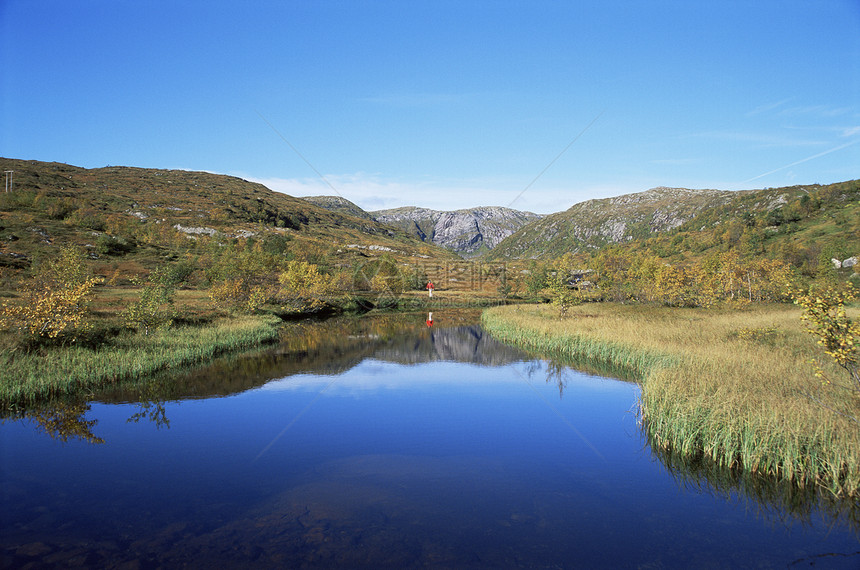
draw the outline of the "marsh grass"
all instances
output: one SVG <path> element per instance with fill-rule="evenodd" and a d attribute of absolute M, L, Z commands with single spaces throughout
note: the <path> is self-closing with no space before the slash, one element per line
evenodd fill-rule
<path fill-rule="evenodd" d="M 162 370 L 184 367 L 206 361 L 220 354 L 250 348 L 279 339 L 278 318 L 270 316 L 247 316 L 217 320 L 206 326 L 178 326 L 158 330 L 148 335 L 127 333 L 119 335 L 97 348 L 75 345 L 28 351 L 7 352 L 0 355 L 0 403 L 6 408 L 30 404 L 53 397 L 84 393 L 117 382 L 142 379 Z"/>
<path fill-rule="evenodd" d="M 498 338 L 527 348 L 575 360 L 602 361 L 624 368 L 643 383 L 639 417 L 652 445 L 689 455 L 703 454 L 718 465 L 773 476 L 803 485 L 820 485 L 837 495 L 860 495 L 860 426 L 838 412 L 857 408 L 851 393 L 836 386 L 821 386 L 809 359 L 821 356 L 813 338 L 804 331 L 798 308 L 791 306 L 756 307 L 745 310 L 709 310 L 603 304 L 587 304 L 570 309 L 570 318 L 560 320 L 556 309 L 546 306 L 497 307 L 483 312 L 483 327 Z M 838 369 L 833 366 L 830 377 L 841 377 Z M 811 400 L 812 393 L 821 403 Z"/>

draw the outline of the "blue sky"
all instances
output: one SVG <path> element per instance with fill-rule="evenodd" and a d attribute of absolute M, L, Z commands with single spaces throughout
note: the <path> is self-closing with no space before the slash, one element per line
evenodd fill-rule
<path fill-rule="evenodd" d="M 492 204 L 545 213 L 563 210 L 580 201 L 667 186 L 732 190 L 841 181 L 860 177 L 860 0 L 711 2 L 675 1 L 363 1 L 205 2 L 0 0 L 0 156 L 63 162 L 85 167 L 112 165 L 201 170 L 242 176 L 295 196 L 337 193 L 368 210 L 411 205 L 447 210 Z"/>

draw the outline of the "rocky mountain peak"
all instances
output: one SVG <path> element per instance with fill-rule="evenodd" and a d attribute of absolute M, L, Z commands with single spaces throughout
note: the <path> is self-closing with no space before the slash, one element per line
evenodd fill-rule
<path fill-rule="evenodd" d="M 376 221 L 397 226 L 415 234 L 422 239 L 452 250 L 466 257 L 472 257 L 493 248 L 505 238 L 526 224 L 543 217 L 530 212 L 524 212 L 503 207 L 485 207 L 447 211 L 440 211 L 414 207 L 408 207 L 370 212 Z"/>

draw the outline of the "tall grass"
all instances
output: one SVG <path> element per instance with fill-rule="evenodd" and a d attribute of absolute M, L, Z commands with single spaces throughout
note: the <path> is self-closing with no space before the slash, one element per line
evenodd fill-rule
<path fill-rule="evenodd" d="M 114 382 L 141 379 L 161 370 L 186 366 L 205 361 L 223 353 L 249 348 L 278 340 L 278 319 L 271 316 L 259 317 L 240 317 L 216 321 L 210 325 L 179 327 L 156 331 L 148 335 L 139 334 L 120 336 L 98 349 L 76 346 L 48 349 L 33 353 L 14 353 L 0 354 L 0 402 L 5 407 L 30 404 L 51 397 L 72 394 L 94 389 Z"/>
<path fill-rule="evenodd" d="M 501 340 L 574 360 L 599 361 L 622 368 L 643 383 L 639 417 L 652 443 L 675 452 L 706 455 L 719 465 L 768 474 L 804 485 L 821 485 L 837 495 L 860 495 L 860 427 L 837 412 L 855 404 L 847 392 L 836 387 L 822 389 L 808 360 L 821 354 L 811 337 L 803 331 L 798 308 L 787 306 L 762 307 L 743 310 L 710 310 L 602 304 L 588 304 L 571 309 L 571 318 L 559 319 L 557 310 L 547 306 L 498 307 L 484 311 L 481 319 L 486 330 Z M 840 371 L 833 366 L 830 377 L 839 377 Z M 812 392 L 819 402 L 809 399 Z"/>

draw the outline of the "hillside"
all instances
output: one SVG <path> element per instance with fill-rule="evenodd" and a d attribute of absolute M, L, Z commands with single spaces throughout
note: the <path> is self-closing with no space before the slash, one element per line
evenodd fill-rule
<path fill-rule="evenodd" d="M 540 219 L 540 215 L 501 207 L 485 207 L 448 211 L 440 211 L 415 207 L 403 207 L 399 208 L 369 212 L 375 220 L 401 229 L 416 236 L 422 240 L 451 250 L 466 258 L 479 256 L 495 248 L 503 239 L 530 222 Z"/>
<path fill-rule="evenodd" d="M 351 258 L 367 257 L 369 252 L 386 252 L 397 257 L 453 259 L 452 253 L 368 218 L 335 212 L 239 178 L 203 172 L 117 167 L 87 169 L 65 164 L 0 158 L 0 168 L 14 171 L 12 192 L 0 194 L 0 266 L 11 270 L 24 269 L 43 254 L 54 252 L 60 245 L 71 244 L 86 248 L 91 259 L 132 274 L 167 259 L 193 254 L 206 239 L 224 245 L 241 240 L 256 240 L 286 255 L 326 258 L 328 263 L 349 264 Z"/>
<path fill-rule="evenodd" d="M 311 196 L 301 198 L 322 208 L 338 213 L 364 219 L 372 220 L 373 218 L 370 214 L 351 201 L 339 196 Z"/>
<path fill-rule="evenodd" d="M 790 250 L 806 258 L 817 256 L 826 250 L 833 250 L 834 257 L 855 255 L 860 247 L 860 224 L 857 201 L 860 181 L 849 181 L 825 186 L 814 185 L 741 191 L 695 190 L 662 187 L 639 193 L 583 202 L 526 226 L 510 236 L 488 255 L 487 259 L 552 259 L 567 253 L 589 253 L 611 244 L 624 244 L 632 250 L 649 250 L 664 257 L 702 254 L 713 249 L 722 250 L 738 246 L 753 255 L 779 251 L 784 259 Z M 799 267 L 804 260 L 788 259 Z M 806 260 L 808 266 L 817 264 L 815 260 Z"/>
<path fill-rule="evenodd" d="M 658 187 L 644 192 L 588 201 L 576 204 L 564 212 L 552 214 L 525 226 L 500 243 L 487 257 L 492 259 L 517 258 L 537 258 L 556 257 L 564 253 L 593 250 L 608 244 L 624 242 L 676 228 L 704 210 L 727 204 L 735 194 L 727 191 Z"/>

